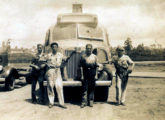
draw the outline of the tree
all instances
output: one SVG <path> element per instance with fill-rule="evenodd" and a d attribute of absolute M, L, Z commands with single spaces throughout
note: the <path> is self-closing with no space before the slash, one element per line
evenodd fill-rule
<path fill-rule="evenodd" d="M 144 50 L 145 52 L 144 48 L 144 44 L 143 43 L 138 45 L 136 50 L 138 55 L 142 56 L 143 54 L 144 56 Z"/>
<path fill-rule="evenodd" d="M 124 46 L 126 54 L 130 55 L 131 53 L 132 47 L 133 49 L 132 42 L 131 38 L 128 37 L 126 41 L 124 42 Z"/>

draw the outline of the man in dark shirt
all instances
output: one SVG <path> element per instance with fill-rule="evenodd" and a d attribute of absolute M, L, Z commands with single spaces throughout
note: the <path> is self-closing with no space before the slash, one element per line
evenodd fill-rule
<path fill-rule="evenodd" d="M 35 103 L 33 104 L 37 103 L 37 101 L 36 97 L 35 92 L 37 81 L 39 82 L 40 93 L 41 97 L 40 101 L 43 105 L 44 101 L 44 89 L 43 84 L 45 72 L 46 68 L 45 67 L 46 59 L 43 53 L 43 46 L 42 44 L 38 44 L 37 47 L 37 53 L 34 57 L 34 60 L 33 58 L 31 65 L 30 63 L 30 67 L 32 67 L 32 82 L 31 91 L 32 99 L 32 103 Z"/>
<path fill-rule="evenodd" d="M 85 105 L 86 107 L 88 103 L 90 107 L 93 107 L 94 96 L 95 84 L 96 68 L 99 66 L 97 62 L 97 58 L 96 55 L 92 54 L 92 50 L 93 48 L 91 44 L 87 44 L 86 47 L 86 49 L 85 54 L 82 55 L 80 61 L 80 65 L 82 72 L 83 76 L 82 85 L 82 99 L 81 108 L 85 107 Z"/>

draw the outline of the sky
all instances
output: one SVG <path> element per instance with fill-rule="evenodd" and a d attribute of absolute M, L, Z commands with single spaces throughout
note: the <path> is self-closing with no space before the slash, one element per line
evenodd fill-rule
<path fill-rule="evenodd" d="M 165 0 L 0 0 L 0 47 L 1 45 L 1 41 L 6 41 L 11 38 L 11 46 L 14 47 L 16 46 L 21 47 L 30 48 L 38 43 L 44 43 L 45 35 L 46 31 L 51 25 L 56 23 L 56 18 L 58 14 L 63 13 L 72 13 L 72 3 L 83 3 L 83 13 L 93 13 L 99 16 L 98 17 L 99 23 L 103 25 L 107 30 L 109 34 L 109 38 L 112 46 L 114 47 L 118 45 L 124 45 L 124 41 L 129 37 L 131 38 L 133 46 L 137 47 L 136 46 L 143 43 L 144 45 L 148 46 L 155 43 L 160 44 L 165 48 Z"/>

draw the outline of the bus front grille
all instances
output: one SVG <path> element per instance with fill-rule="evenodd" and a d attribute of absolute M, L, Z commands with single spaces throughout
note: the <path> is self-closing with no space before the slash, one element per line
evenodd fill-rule
<path fill-rule="evenodd" d="M 79 75 L 79 66 L 78 68 L 79 64 L 80 58 L 81 55 L 78 53 L 74 54 L 73 54 L 70 59 L 69 58 L 67 65 L 66 63 L 66 67 L 68 78 L 76 79 Z M 70 54 L 74 51 L 68 50 L 66 50 L 65 53 L 66 56 L 70 56 Z"/>

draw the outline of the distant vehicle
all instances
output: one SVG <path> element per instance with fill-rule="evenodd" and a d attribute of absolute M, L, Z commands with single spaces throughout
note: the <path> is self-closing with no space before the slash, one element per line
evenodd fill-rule
<path fill-rule="evenodd" d="M 4 83 L 5 85 L 6 90 L 10 90 L 8 91 L 14 90 L 15 85 L 15 81 L 16 79 L 20 79 L 21 81 L 21 77 L 28 77 L 29 73 L 30 72 L 23 72 L 28 70 L 27 69 L 17 68 L 9 63 L 9 58 L 10 48 L 7 46 L 0 48 L 0 83 Z M 28 84 L 29 82 L 28 80 L 30 79 L 25 80 L 27 81 Z"/>
<path fill-rule="evenodd" d="M 5 83 L 5 88 L 8 90 L 13 90 L 15 85 L 15 79 L 18 79 L 19 75 L 18 76 L 18 71 L 13 67 L 8 66 L 8 51 L 6 47 L 5 50 L 0 50 L 0 81 Z"/>
<path fill-rule="evenodd" d="M 98 25 L 98 20 L 97 15 L 91 14 L 82 13 L 82 5 L 80 4 L 73 4 L 73 12 L 71 13 L 58 15 L 57 19 L 57 23 L 55 25 L 51 26 L 47 32 L 45 42 L 45 53 L 48 53 L 50 50 L 50 44 L 53 42 L 57 42 L 60 46 L 61 47 L 60 51 L 64 53 L 66 56 L 76 49 L 77 51 L 81 51 L 81 53 L 77 54 L 73 55 L 66 66 L 65 72 L 66 72 L 67 77 L 67 81 L 63 81 L 63 85 L 68 88 L 73 87 L 81 87 L 81 82 L 77 80 L 77 76 L 79 75 L 79 70 L 78 65 L 80 57 L 80 55 L 83 52 L 85 51 L 85 45 L 89 43 L 92 44 L 95 49 L 95 53 L 97 51 L 98 61 L 106 66 L 111 57 L 110 50 L 110 45 L 108 37 L 108 34 L 105 28 L 99 24 Z M 108 78 L 107 73 L 106 75 L 103 79 L 99 78 L 100 75 L 98 71 L 98 77 L 99 81 L 96 81 L 96 94 L 95 92 L 96 99 L 98 99 L 102 101 L 106 101 L 108 97 L 109 86 L 111 86 L 111 79 Z"/>

